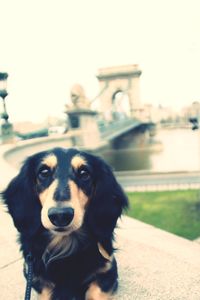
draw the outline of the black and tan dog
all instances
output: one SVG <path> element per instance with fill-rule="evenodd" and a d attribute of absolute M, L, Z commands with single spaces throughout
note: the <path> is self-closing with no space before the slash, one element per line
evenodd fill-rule
<path fill-rule="evenodd" d="M 113 232 L 118 218 L 122 213 L 123 208 L 127 207 L 128 203 L 127 199 L 108 165 L 101 159 L 90 154 L 73 149 L 56 148 L 51 150 L 38 153 L 30 157 L 26 160 L 19 173 L 11 182 L 3 194 L 7 207 L 20 234 L 19 239 L 24 258 L 31 252 L 33 259 L 33 286 L 40 295 L 40 299 L 65 300 L 71 299 L 86 300 L 103 300 L 111 299 L 117 288 L 117 265 L 113 253 Z M 24 272 L 27 277 L 26 263 Z"/>

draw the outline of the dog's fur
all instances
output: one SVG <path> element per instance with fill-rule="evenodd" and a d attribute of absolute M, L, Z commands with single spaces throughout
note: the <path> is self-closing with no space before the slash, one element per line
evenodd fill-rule
<path fill-rule="evenodd" d="M 63 300 L 104 300 L 110 299 L 117 288 L 117 265 L 114 257 L 113 238 L 113 232 L 118 218 L 122 214 L 122 210 L 128 206 L 128 200 L 115 178 L 109 166 L 100 158 L 90 154 L 73 149 L 56 148 L 51 150 L 38 153 L 28 158 L 24 163 L 18 175 L 10 183 L 3 193 L 3 197 L 16 227 L 19 232 L 19 240 L 24 258 L 31 252 L 33 259 L 33 286 L 40 296 L 40 299 Z M 66 225 L 53 224 L 49 216 L 49 211 L 52 207 L 62 209 L 69 208 L 74 212 L 73 219 Z M 27 277 L 27 268 L 25 263 L 24 272 Z"/>

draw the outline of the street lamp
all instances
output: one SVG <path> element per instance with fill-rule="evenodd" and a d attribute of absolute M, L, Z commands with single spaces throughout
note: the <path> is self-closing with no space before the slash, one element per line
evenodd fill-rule
<path fill-rule="evenodd" d="M 7 113 L 5 99 L 7 96 L 8 95 L 7 90 L 7 82 L 8 74 L 6 73 L 0 73 L 0 97 L 2 98 L 3 102 L 3 110 L 4 110 L 2 114 L 1 113 L 1 118 L 5 120 L 5 122 L 9 123 L 8 122 L 8 119 L 9 117 Z"/>
<path fill-rule="evenodd" d="M 2 98 L 3 104 L 3 113 L 1 113 L 1 119 L 5 120 L 4 121 L 0 126 L 0 143 L 8 143 L 13 141 L 13 127 L 11 123 L 8 120 L 9 117 L 7 112 L 5 99 L 7 96 L 8 95 L 7 90 L 7 82 L 8 74 L 6 73 L 0 73 L 0 98 Z"/>

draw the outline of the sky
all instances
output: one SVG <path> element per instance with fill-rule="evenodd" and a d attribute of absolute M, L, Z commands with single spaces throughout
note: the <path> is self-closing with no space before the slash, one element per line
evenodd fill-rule
<path fill-rule="evenodd" d="M 200 101 L 200 0 L 17 0 L 0 0 L 1 17 L 0 22 L 0 72 L 9 72 L 8 89 L 9 94 L 6 99 L 7 107 L 11 122 L 25 121 L 40 122 L 49 116 L 58 116 L 63 114 L 64 106 L 70 99 L 70 89 L 73 84 L 80 83 L 85 89 L 86 94 L 91 100 L 98 94 L 99 88 L 96 76 L 99 68 L 113 66 L 131 64 L 139 64 L 142 71 L 140 86 L 142 103 L 151 103 L 155 105 L 171 106 L 178 109 L 195 101 Z"/>

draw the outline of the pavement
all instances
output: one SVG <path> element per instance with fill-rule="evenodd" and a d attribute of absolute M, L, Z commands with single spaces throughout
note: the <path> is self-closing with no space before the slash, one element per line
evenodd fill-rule
<path fill-rule="evenodd" d="M 127 217 L 122 217 L 118 224 L 116 231 L 116 246 L 118 250 L 116 254 L 119 268 L 120 284 L 118 293 L 116 297 L 117 300 L 169 300 L 200 300 L 200 244 L 193 241 L 187 240 L 138 221 Z M 1 203 L 0 208 L 0 299 L 13 300 L 24 299 L 25 281 L 22 274 L 22 266 L 23 262 L 19 250 L 19 246 L 16 241 L 17 233 L 14 228 L 11 218 L 6 212 L 4 207 Z M 3 189 L 11 178 L 16 174 L 16 170 L 1 159 L 1 152 L 0 154 L 0 189 Z M 32 293 L 32 300 L 38 299 L 34 293 Z"/>

